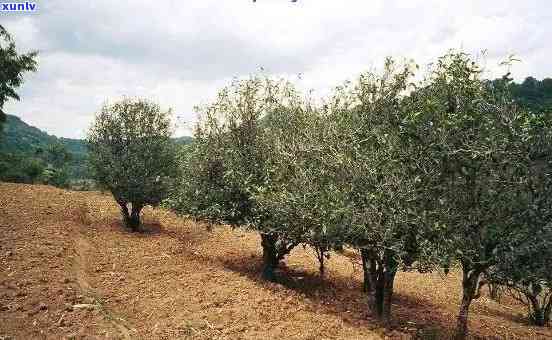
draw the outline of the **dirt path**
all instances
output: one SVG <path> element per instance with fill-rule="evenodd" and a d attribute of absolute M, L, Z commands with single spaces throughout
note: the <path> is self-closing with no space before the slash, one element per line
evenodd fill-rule
<path fill-rule="evenodd" d="M 90 285 L 86 269 L 89 265 L 90 259 L 95 256 L 94 247 L 82 234 L 80 230 L 75 234 L 77 235 L 74 240 L 74 248 L 77 254 L 74 259 L 73 272 L 76 278 L 76 283 L 78 284 L 79 292 L 91 303 L 85 304 L 80 304 L 78 308 L 93 309 L 98 309 L 101 313 L 120 334 L 116 338 L 127 339 L 132 339 L 131 331 L 122 318 L 115 315 L 101 303 L 103 297 Z M 79 226 L 79 230 L 84 226 Z"/>
<path fill-rule="evenodd" d="M 72 195 L 60 190 L 43 187 L 22 186 L 10 184 L 0 184 L 0 229 L 0 337 L 19 339 L 44 339 L 79 338 L 86 334 L 89 338 L 104 339 L 120 339 L 118 333 L 97 308 L 84 308 L 80 307 L 94 302 L 83 292 L 75 271 L 78 255 L 74 240 L 75 234 L 78 224 L 73 218 L 72 212 L 75 208 Z"/>
<path fill-rule="evenodd" d="M 393 307 L 394 323 L 386 330 L 371 316 L 361 291 L 361 270 L 347 256 L 335 255 L 329 259 L 326 278 L 319 278 L 313 253 L 301 247 L 295 249 L 283 267 L 281 284 L 266 283 L 259 278 L 261 262 L 258 236 L 221 226 L 209 233 L 203 226 L 181 219 L 166 211 L 147 209 L 144 218 L 146 233 L 131 234 L 121 227 L 117 207 L 109 196 L 98 193 L 69 192 L 43 186 L 30 186 L 0 183 L 0 336 L 10 336 L 17 339 L 277 339 L 408 339 L 417 337 L 428 339 L 447 338 L 453 326 L 459 298 L 459 278 L 455 274 L 444 278 L 437 274 L 402 273 L 397 277 L 396 303 Z M 552 338 L 552 330 L 524 326 L 520 321 L 521 307 L 509 304 L 501 305 L 482 297 L 474 306 L 470 326 L 476 338 L 543 339 Z"/>

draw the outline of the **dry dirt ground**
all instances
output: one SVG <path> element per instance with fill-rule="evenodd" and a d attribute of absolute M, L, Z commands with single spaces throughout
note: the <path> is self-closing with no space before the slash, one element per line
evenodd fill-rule
<path fill-rule="evenodd" d="M 445 339 L 450 337 L 459 300 L 459 275 L 403 273 L 397 275 L 393 325 L 385 328 L 371 316 L 361 290 L 361 269 L 356 256 L 333 255 L 328 262 L 326 278 L 320 279 L 314 255 L 309 249 L 296 248 L 283 265 L 280 284 L 265 283 L 259 277 L 261 261 L 258 237 L 253 233 L 217 226 L 210 233 L 204 226 L 182 219 L 162 209 L 146 209 L 144 219 L 146 232 L 136 234 L 128 232 L 121 226 L 117 207 L 109 195 L 93 192 L 71 192 L 50 187 L 0 183 L 0 339 L 382 339 Z M 524 325 L 523 308 L 508 301 L 501 305 L 482 296 L 473 306 L 470 323 L 473 339 L 552 339 L 552 329 Z"/>

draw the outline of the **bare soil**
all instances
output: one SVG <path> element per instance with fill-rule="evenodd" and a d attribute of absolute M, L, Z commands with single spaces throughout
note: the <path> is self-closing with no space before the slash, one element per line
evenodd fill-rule
<path fill-rule="evenodd" d="M 217 226 L 211 232 L 203 225 L 178 217 L 163 209 L 146 209 L 144 213 L 144 233 L 131 233 L 122 227 L 117 206 L 109 195 L 96 192 L 70 192 L 46 186 L 0 183 L 0 339 L 386 339 L 447 339 L 451 336 L 460 298 L 460 278 L 457 272 L 446 276 L 439 274 L 400 273 L 397 279 L 392 324 L 385 327 L 374 318 L 368 309 L 361 289 L 362 275 L 358 257 L 356 253 L 333 254 L 327 265 L 325 278 L 319 277 L 314 252 L 300 247 L 294 250 L 282 266 L 279 284 L 263 282 L 260 277 L 261 253 L 259 238 L 255 233 Z M 552 329 L 526 325 L 523 308 L 507 298 L 500 305 L 484 296 L 472 305 L 470 320 L 471 336 L 476 339 L 552 339 Z"/>

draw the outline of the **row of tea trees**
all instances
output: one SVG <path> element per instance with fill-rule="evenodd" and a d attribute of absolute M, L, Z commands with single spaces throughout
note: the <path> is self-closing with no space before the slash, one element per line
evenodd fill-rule
<path fill-rule="evenodd" d="M 354 82 L 337 87 L 333 95 L 321 102 L 305 97 L 289 82 L 256 77 L 235 82 L 220 91 L 215 102 L 197 109 L 201 114 L 193 143 L 180 153 L 177 170 L 174 149 L 171 145 L 168 113 L 148 102 L 127 99 L 103 109 L 90 132 L 91 160 L 99 181 L 113 192 L 128 226 L 138 230 L 141 206 L 159 203 L 170 187 L 174 189 L 167 202 L 177 212 L 216 224 L 228 224 L 259 232 L 263 252 L 263 278 L 275 281 L 278 264 L 299 244 L 316 248 L 321 264 L 329 250 L 356 248 L 362 256 L 365 288 L 372 311 L 386 321 L 390 318 L 395 275 L 400 270 L 429 271 L 459 265 L 463 275 L 461 303 L 456 338 L 466 337 L 469 306 L 480 290 L 484 279 L 511 287 L 529 302 L 533 323 L 546 324 L 550 317 L 550 252 L 539 251 L 548 248 L 552 237 L 550 228 L 550 194 L 551 120 L 545 115 L 535 116 L 517 109 L 507 95 L 508 78 L 489 83 L 481 78 L 481 69 L 464 53 L 451 52 L 434 63 L 422 81 L 414 81 L 418 67 L 411 63 L 400 65 L 388 58 L 382 73 L 364 73 Z"/>
<path fill-rule="evenodd" d="M 288 82 L 260 78 L 238 81 L 222 90 L 214 103 L 202 108 L 194 146 L 181 158 L 186 174 L 171 202 L 176 211 L 216 223 L 225 223 L 255 230 L 260 234 L 264 260 L 263 277 L 274 281 L 276 265 L 299 243 L 325 250 L 351 247 L 359 250 L 363 261 L 365 286 L 373 312 L 386 319 L 390 317 L 394 278 L 400 269 L 430 270 L 459 264 L 463 274 L 462 296 L 456 338 L 466 337 L 469 306 L 478 295 L 484 278 L 524 285 L 506 266 L 515 262 L 518 269 L 537 267 L 545 274 L 549 257 L 539 265 L 528 259 L 512 262 L 519 250 L 540 247 L 552 239 L 547 227 L 550 220 L 550 120 L 518 110 L 506 92 L 508 78 L 492 83 L 482 79 L 480 67 L 464 53 L 452 52 L 437 60 L 421 83 L 413 81 L 417 67 L 411 64 L 399 65 L 388 59 L 381 74 L 365 73 L 355 82 L 338 87 L 333 95 L 321 104 L 304 97 Z M 546 276 L 538 275 L 542 293 L 535 322 L 539 324 L 550 316 L 550 282 Z M 540 234 L 538 240 L 529 236 Z"/>

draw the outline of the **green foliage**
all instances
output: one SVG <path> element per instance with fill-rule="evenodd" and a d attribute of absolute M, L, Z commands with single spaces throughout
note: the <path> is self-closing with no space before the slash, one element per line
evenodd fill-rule
<path fill-rule="evenodd" d="M 200 108 L 201 117 L 196 129 L 194 143 L 181 157 L 184 175 L 183 182 L 168 203 L 177 211 L 210 221 L 242 226 L 258 231 L 261 235 L 265 262 L 264 277 L 274 280 L 273 271 L 279 262 L 294 246 L 303 241 L 308 233 L 308 227 L 296 220 L 287 211 L 275 209 L 274 197 L 280 193 L 281 186 L 285 184 L 286 173 L 278 166 L 282 153 L 275 152 L 278 141 L 272 137 L 279 132 L 285 132 L 290 140 L 301 135 L 302 130 L 285 131 L 276 125 L 280 117 L 292 118 L 293 114 L 303 109 L 299 96 L 289 83 L 262 78 L 253 78 L 242 81 L 236 80 L 228 87 L 220 91 L 216 101 L 208 106 Z M 291 170 L 295 164 L 290 164 Z"/>
<path fill-rule="evenodd" d="M 169 112 L 162 111 L 158 105 L 142 99 L 132 99 L 126 98 L 111 105 L 104 105 L 96 117 L 93 125 L 89 131 L 87 139 L 90 151 L 89 159 L 93 175 L 96 181 L 110 191 L 120 206 L 126 225 L 134 230 L 139 228 L 140 211 L 146 205 L 158 205 L 166 196 L 171 186 L 172 180 L 176 175 L 176 148 L 170 138 L 172 131 Z M 132 211 L 130 214 L 127 206 L 130 202 Z"/>
<path fill-rule="evenodd" d="M 42 159 L 34 157 L 22 157 L 21 155 L 13 154 L 0 154 L 0 181 L 32 184 L 41 182 L 41 177 L 46 167 L 45 163 Z"/>
<path fill-rule="evenodd" d="M 68 186 L 75 181 L 90 178 L 86 165 L 87 161 L 87 147 L 84 141 L 76 139 L 58 138 L 48 134 L 34 127 L 30 126 L 17 117 L 12 115 L 7 115 L 7 120 L 4 129 L 3 139 L 0 145 L 0 159 L 7 161 L 11 158 L 12 168 L 19 168 L 18 164 L 25 159 L 29 159 L 36 158 L 41 160 L 52 169 L 63 170 L 63 176 L 67 177 L 64 187 Z M 3 175 L 4 173 L 0 168 L 0 177 L 7 181 L 13 181 L 14 175 Z M 54 184 L 48 180 L 49 175 L 44 178 L 45 183 Z M 54 181 L 55 184 L 60 181 Z M 55 160 L 51 157 L 58 158 Z"/>
<path fill-rule="evenodd" d="M 48 146 L 46 150 L 48 162 L 52 164 L 54 167 L 59 168 L 63 167 L 65 164 L 71 160 L 71 155 L 63 144 L 59 143 L 55 143 Z"/>
<path fill-rule="evenodd" d="M 345 191 L 350 206 L 351 222 L 346 234 L 349 245 L 360 249 L 365 272 L 365 288 L 370 294 L 370 302 L 377 315 L 389 320 L 395 273 L 401 268 L 408 269 L 414 266 L 425 271 L 434 261 L 434 225 L 428 224 L 426 213 L 422 204 L 425 194 L 420 173 L 430 173 L 434 170 L 419 154 L 417 141 L 408 133 L 407 126 L 411 112 L 405 97 L 412 88 L 412 78 L 417 67 L 411 63 L 399 66 L 389 58 L 381 75 L 370 73 L 363 73 L 345 98 L 352 98 L 349 109 L 336 111 L 340 113 L 341 149 L 344 162 L 336 165 L 339 188 Z"/>
<path fill-rule="evenodd" d="M 545 78 L 540 81 L 532 77 L 528 77 L 520 84 L 512 83 L 509 85 L 509 89 L 513 98 L 522 109 L 530 111 L 532 113 L 552 112 L 552 78 Z"/>
<path fill-rule="evenodd" d="M 490 87 L 480 78 L 481 68 L 464 53 L 451 52 L 438 61 L 424 85 L 410 95 L 412 117 L 409 127 L 409 134 L 414 135 L 419 145 L 419 159 L 427 159 L 436 171 L 428 174 L 420 172 L 427 196 L 425 204 L 432 213 L 435 223 L 444 226 L 441 243 L 442 258 L 447 262 L 452 255 L 460 262 L 463 272 L 463 298 L 458 321 L 457 338 L 465 338 L 467 331 L 468 310 L 472 300 L 478 296 L 482 275 L 501 260 L 501 249 L 514 247 L 513 240 L 534 232 L 550 221 L 550 212 L 546 209 L 534 211 L 530 184 L 538 177 L 549 176 L 549 162 L 542 159 L 542 151 L 549 158 L 551 141 L 534 122 L 535 116 L 525 111 L 518 111 L 508 94 L 508 78 L 504 78 Z M 539 220 L 530 221 L 519 217 L 533 210 Z M 540 200 L 547 195 L 542 192 Z"/>
<path fill-rule="evenodd" d="M 69 176 L 66 169 L 62 168 L 58 169 L 49 167 L 43 171 L 42 176 L 42 182 L 45 184 L 52 185 L 57 187 L 61 187 L 63 188 L 68 186 L 69 182 Z"/>
<path fill-rule="evenodd" d="M 458 261 L 463 269 L 463 297 L 458 320 L 457 338 L 466 337 L 469 307 L 473 299 L 478 297 L 483 275 L 490 277 L 499 270 L 518 286 L 536 272 L 524 252 L 529 235 L 541 234 L 551 220 L 550 188 L 552 147 L 550 115 L 542 112 L 534 113 L 519 106 L 511 95 L 512 84 L 508 76 L 491 82 L 481 78 L 482 70 L 466 53 L 451 51 L 434 63 L 424 79 L 415 83 L 416 64 L 408 63 L 401 66 L 388 58 L 382 73 L 365 72 L 354 82 L 337 87 L 333 95 L 320 103 L 301 96 L 290 83 L 259 78 L 237 81 L 221 91 L 215 102 L 203 108 L 193 144 L 182 151 L 180 161 L 184 177 L 168 202 L 178 212 L 215 223 L 223 223 L 250 228 L 261 233 L 266 278 L 273 279 L 273 269 L 294 246 L 300 243 L 314 248 L 322 267 L 327 251 L 347 246 L 358 249 L 362 255 L 366 291 L 376 315 L 389 318 L 395 273 L 400 269 L 428 271 L 440 265 L 448 269 Z M 504 263 L 514 264 L 520 271 L 515 275 L 504 267 Z M 542 255 L 542 268 L 552 260 L 549 255 Z"/>
<path fill-rule="evenodd" d="M 552 260 L 552 230 L 550 222 L 552 218 L 552 197 L 550 193 L 552 189 L 552 179 L 550 167 L 552 163 L 552 113 L 529 114 L 524 125 L 527 135 L 525 142 L 525 167 L 519 182 L 511 193 L 513 214 L 511 216 L 512 222 L 517 230 L 510 235 L 509 240 L 499 247 L 496 264 L 490 269 L 488 275 L 492 281 L 505 286 L 509 288 L 512 295 L 527 306 L 529 319 L 534 325 L 543 326 L 549 323 L 552 311 L 552 272 L 550 264 Z"/>
<path fill-rule="evenodd" d="M 2 109 L 7 100 L 10 99 L 20 100 L 16 90 L 23 82 L 23 73 L 31 71 L 36 71 L 37 63 L 36 58 L 38 52 L 32 52 L 25 54 L 18 54 L 16 48 L 15 44 L 9 33 L 5 29 L 1 24 L 0 27 L 0 112 L 0 132 L 6 117 Z"/>
<path fill-rule="evenodd" d="M 41 159 L 46 163 L 51 163 L 50 154 L 49 149 L 63 146 L 66 151 L 64 166 L 53 166 L 59 169 L 63 168 L 64 172 L 67 176 L 67 187 L 80 190 L 85 189 L 92 189 L 96 186 L 89 171 L 88 165 L 88 147 L 85 140 L 65 138 L 59 138 L 27 124 L 17 117 L 12 115 L 6 115 L 7 119 L 4 128 L 2 143 L 0 143 L 0 159 L 6 159 L 8 154 L 18 156 L 14 159 L 37 158 Z M 191 137 L 183 136 L 185 137 L 173 138 L 174 142 L 181 146 L 189 145 L 193 141 Z"/>

